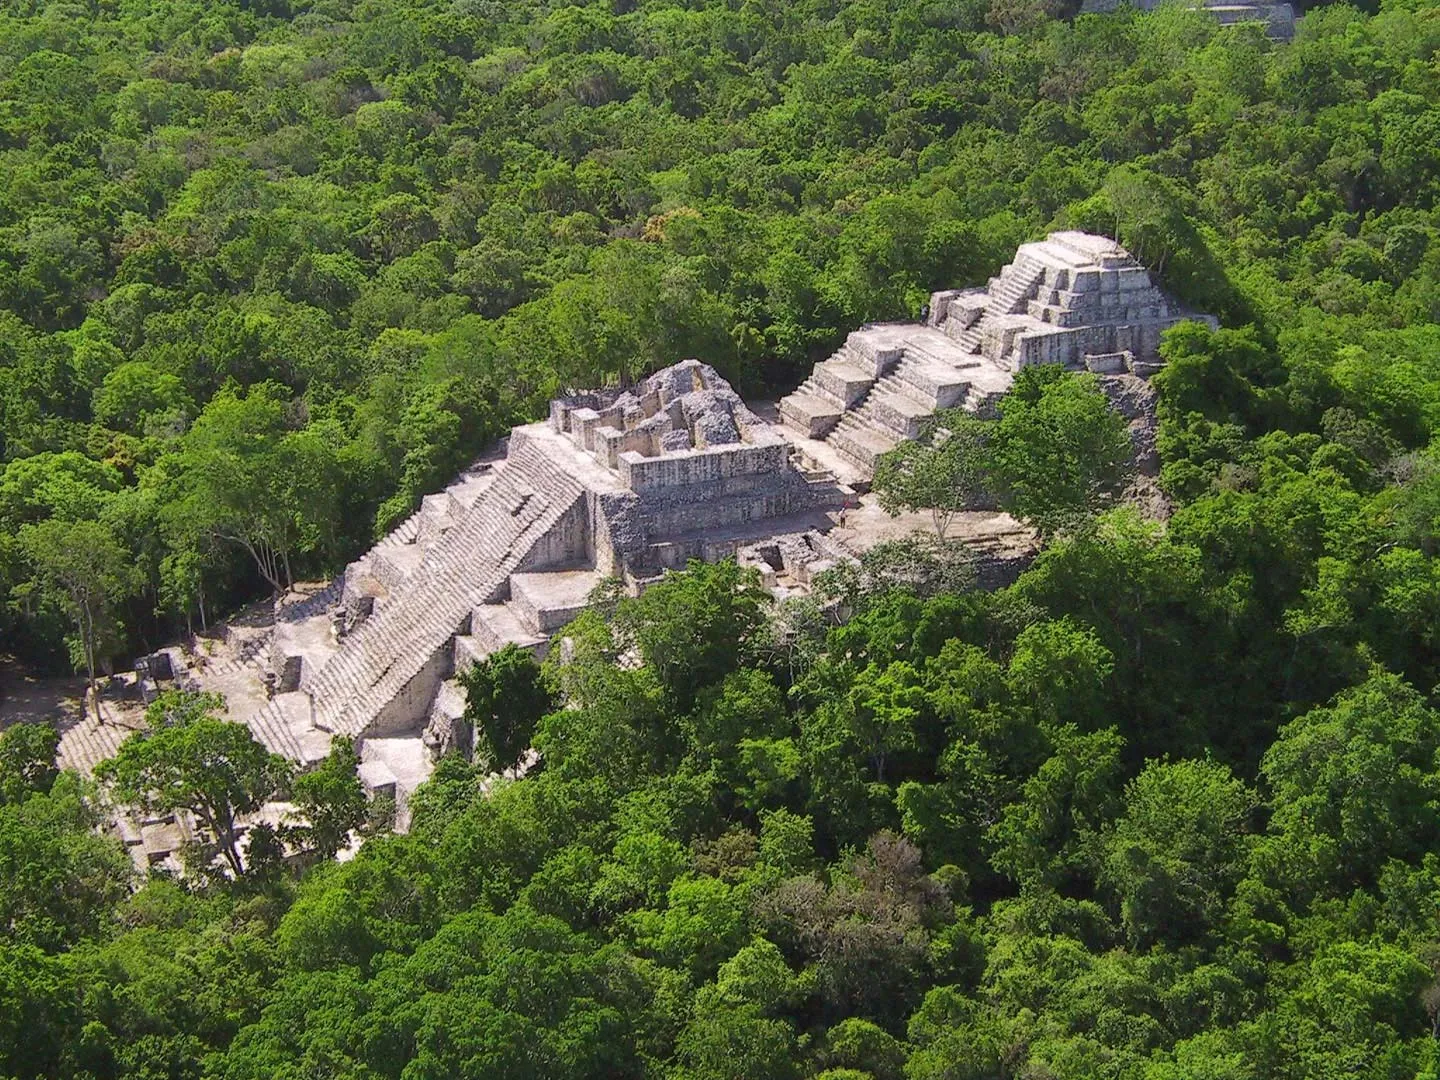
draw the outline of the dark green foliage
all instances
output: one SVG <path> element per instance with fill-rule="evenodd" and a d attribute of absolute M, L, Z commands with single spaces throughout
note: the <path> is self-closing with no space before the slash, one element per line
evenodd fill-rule
<path fill-rule="evenodd" d="M 22 802 L 31 795 L 48 793 L 57 778 L 56 753 L 59 742 L 59 733 L 52 725 L 37 723 L 18 723 L 6 730 L 0 737 L 0 803 L 16 804 Z"/>
<path fill-rule="evenodd" d="M 476 757 L 497 772 L 512 768 L 528 748 L 540 719 L 554 708 L 555 698 L 530 654 L 513 645 L 507 646 L 482 659 L 460 677 L 466 692 L 465 720 L 474 733 Z"/>
<path fill-rule="evenodd" d="M 359 763 L 353 740 L 343 736 L 334 738 L 329 754 L 314 768 L 296 777 L 291 785 L 291 797 L 306 822 L 296 830 L 297 839 L 323 859 L 331 858 L 346 844 L 351 832 L 360 828 L 367 821 L 367 805 L 365 793 L 356 774 Z M 252 836 L 251 858 L 254 853 Z"/>
<path fill-rule="evenodd" d="M 231 873 L 238 877 L 247 869 L 239 848 L 238 816 L 254 812 L 288 787 L 291 763 L 263 748 L 246 726 L 216 716 L 224 702 L 218 695 L 170 689 L 155 699 L 146 712 L 147 730 L 128 737 L 115 757 L 98 765 L 95 775 L 112 786 L 118 802 L 163 814 L 187 809 L 207 831 Z M 338 842 L 325 825 L 321 826 L 324 844 Z M 315 793 L 313 786 L 301 802 L 306 805 Z"/>

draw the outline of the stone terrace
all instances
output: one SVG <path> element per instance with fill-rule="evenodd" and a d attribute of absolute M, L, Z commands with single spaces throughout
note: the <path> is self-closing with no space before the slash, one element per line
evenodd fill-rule
<path fill-rule="evenodd" d="M 779 413 L 788 437 L 812 463 L 826 462 L 839 479 L 854 485 L 868 482 L 878 455 L 919 434 L 922 424 L 938 410 L 958 407 L 984 414 L 1009 387 L 1018 368 L 1031 364 L 1052 363 L 1104 373 L 1127 371 L 1146 376 L 1159 366 L 1158 343 L 1164 330 L 1187 318 L 1214 319 L 1185 312 L 1153 283 L 1148 272 L 1112 239 L 1076 232 L 1057 232 L 1038 242 L 1020 246 L 1013 261 L 983 289 L 946 290 L 932 295 L 925 323 L 870 326 L 854 332 L 833 356 L 817 365 L 809 379 L 780 402 Z"/>

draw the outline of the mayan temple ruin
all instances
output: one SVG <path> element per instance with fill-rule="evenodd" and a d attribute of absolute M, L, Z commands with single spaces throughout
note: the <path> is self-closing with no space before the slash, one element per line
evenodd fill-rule
<path fill-rule="evenodd" d="M 1215 325 L 1213 317 L 1187 313 L 1154 284 L 1148 272 L 1112 239 L 1076 232 L 1062 232 L 1020 247 L 1015 257 L 986 287 L 937 292 L 931 296 L 925 323 L 872 326 L 852 333 L 837 354 L 817 365 L 808 381 L 780 403 L 780 417 L 793 442 L 852 482 L 869 479 L 877 455 L 918 434 L 921 423 L 938 409 L 959 407 L 986 413 L 1008 388 L 1018 367 L 1048 363 L 1105 374 L 1125 372 L 1145 378 L 1159 366 L 1159 337 L 1178 321 L 1196 319 Z"/>
<path fill-rule="evenodd" d="M 1187 0 L 1186 6 L 1205 12 L 1213 17 L 1223 26 L 1257 22 L 1263 24 L 1267 36 L 1277 41 L 1290 41 L 1295 36 L 1295 19 L 1294 7 L 1290 2 L 1267 3 L 1227 3 L 1222 0 Z M 1080 10 L 1082 14 L 1101 14 L 1115 11 L 1127 2 L 1142 11 L 1152 11 L 1167 0 L 1083 0 Z"/>
<path fill-rule="evenodd" d="M 542 654 L 551 636 L 583 609 L 592 590 L 607 577 L 633 592 L 687 560 L 732 557 L 755 568 L 777 596 L 805 590 L 814 574 L 900 533 L 868 493 L 875 457 L 910 436 L 938 409 L 991 410 L 1023 365 L 1052 363 L 1133 379 L 1156 370 L 1161 333 L 1189 316 L 1155 285 L 1147 271 L 1110 239 L 1067 231 L 1024 246 L 988 287 L 935 293 L 923 323 L 871 325 L 856 331 L 776 408 L 749 407 L 711 367 L 688 359 L 629 387 L 578 394 L 553 401 L 547 420 L 515 428 L 501 449 L 471 467 L 322 591 L 278 604 L 272 624 L 239 634 L 236 659 L 210 666 L 170 648 L 164 664 L 181 684 L 223 692 L 232 718 L 244 720 L 269 748 L 303 764 L 320 760 L 337 734 L 356 738 L 366 787 L 404 801 L 443 750 L 470 748 L 457 674 L 509 642 Z M 1030 535 L 1002 513 L 980 513 L 960 533 L 982 557 L 1016 569 L 1033 550 Z M 102 755 L 119 734 L 87 732 L 81 724 L 67 739 L 72 760 Z"/>

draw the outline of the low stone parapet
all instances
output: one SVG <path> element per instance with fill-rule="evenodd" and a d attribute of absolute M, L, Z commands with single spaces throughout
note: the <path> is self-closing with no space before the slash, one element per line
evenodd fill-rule
<path fill-rule="evenodd" d="M 1133 353 L 1125 351 L 1110 353 L 1086 354 L 1083 359 L 1084 367 L 1092 373 L 1105 374 L 1115 374 L 1131 370 L 1135 361 Z"/>

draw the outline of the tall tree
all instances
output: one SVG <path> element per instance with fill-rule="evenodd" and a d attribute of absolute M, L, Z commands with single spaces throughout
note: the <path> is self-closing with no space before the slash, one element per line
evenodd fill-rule
<path fill-rule="evenodd" d="M 353 739 L 340 736 L 335 738 L 328 756 L 315 768 L 296 777 L 292 785 L 292 798 L 307 823 L 297 831 L 300 838 L 323 859 L 332 858 L 346 843 L 350 833 L 364 825 L 367 815 L 367 799 L 357 773 L 359 760 Z"/>
<path fill-rule="evenodd" d="M 930 511 L 936 534 L 943 542 L 955 513 L 981 505 L 987 497 L 988 475 L 985 444 L 994 425 L 956 408 L 935 414 L 918 439 L 901 441 L 894 449 L 882 455 L 876 463 L 873 485 L 883 509 L 895 517 L 902 511 Z"/>
<path fill-rule="evenodd" d="M 239 848 L 239 816 L 257 811 L 266 802 L 277 797 L 289 783 L 291 768 L 285 758 L 267 751 L 245 726 L 219 717 L 224 701 L 218 694 L 168 690 L 160 695 L 145 713 L 149 730 L 129 736 L 115 757 L 98 765 L 95 776 L 110 783 L 118 800 L 152 812 L 188 811 L 211 832 L 231 872 L 239 878 L 246 870 Z"/>
<path fill-rule="evenodd" d="M 108 527 L 97 521 L 67 521 L 52 519 L 20 529 L 20 543 L 32 572 L 23 590 L 27 599 L 58 608 L 74 623 L 75 633 L 69 640 L 72 661 L 87 674 L 87 697 L 94 699 L 97 719 L 102 717 L 96 692 L 97 667 L 118 639 L 114 608 L 138 589 L 140 582 L 132 560 Z"/>
<path fill-rule="evenodd" d="M 211 538 L 240 546 L 254 561 L 258 571 L 276 593 L 286 591 L 293 581 L 293 557 L 314 550 L 332 538 L 338 511 L 339 463 L 330 434 L 322 427 L 300 425 L 294 418 L 284 389 L 269 383 L 255 386 L 242 396 L 227 388 L 218 393 L 205 408 L 178 451 L 161 463 L 161 475 L 170 482 L 164 524 L 175 549 L 203 551 L 203 540 Z"/>
<path fill-rule="evenodd" d="M 531 655 L 514 644 L 508 644 L 496 652 L 482 659 L 460 677 L 466 693 L 465 720 L 474 732 L 475 756 L 497 770 L 511 769 L 528 748 L 540 719 L 556 705 L 556 698 Z"/>
<path fill-rule="evenodd" d="M 1002 403 L 1001 415 L 987 456 L 1002 506 L 1049 537 L 1098 510 L 1122 487 L 1130 472 L 1132 449 L 1125 420 L 1111 408 L 1094 375 L 1075 375 L 1051 364 L 1023 368 Z"/>

